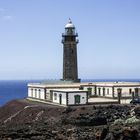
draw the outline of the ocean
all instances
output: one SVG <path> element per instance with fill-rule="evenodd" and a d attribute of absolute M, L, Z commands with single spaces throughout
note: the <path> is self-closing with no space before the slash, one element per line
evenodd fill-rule
<path fill-rule="evenodd" d="M 28 87 L 27 89 L 27 84 L 31 82 L 31 83 L 34 82 L 41 82 L 38 80 L 33 81 L 23 80 L 4 80 L 0 81 L 0 106 L 4 105 L 6 103 L 11 100 L 16 99 L 20 99 L 25 98 L 27 97 Z"/>
<path fill-rule="evenodd" d="M 36 82 L 40 82 L 43 80 L 31 80 L 33 81 L 25 80 L 2 80 L 4 81 L 0 81 L 0 106 L 4 105 L 5 104 L 9 101 L 15 99 L 19 99 L 26 98 L 27 96 L 28 89 L 27 88 L 27 84 L 30 83 Z M 118 81 L 135 82 L 140 82 L 140 79 L 90 79 L 86 80 L 82 80 L 82 82 L 110 82 L 108 81 L 114 82 Z"/>

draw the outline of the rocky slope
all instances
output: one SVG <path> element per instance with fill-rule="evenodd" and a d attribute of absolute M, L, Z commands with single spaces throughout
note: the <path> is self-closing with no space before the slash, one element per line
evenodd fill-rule
<path fill-rule="evenodd" d="M 64 140 L 140 140 L 140 106 L 113 105 L 95 106 L 96 105 L 70 107 L 64 108 L 66 107 L 61 107 L 45 104 L 40 103 L 30 102 L 26 100 L 16 100 L 8 103 L 4 106 L 0 108 L 0 139 L 5 140 L 45 140 L 49 139 Z"/>

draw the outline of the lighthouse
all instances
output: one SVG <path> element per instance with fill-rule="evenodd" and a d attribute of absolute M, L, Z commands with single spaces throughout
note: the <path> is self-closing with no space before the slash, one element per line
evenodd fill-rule
<path fill-rule="evenodd" d="M 78 38 L 77 40 L 78 35 L 75 30 L 75 27 L 70 18 L 69 20 L 65 27 L 65 31 L 62 35 L 63 52 L 63 79 L 62 79 L 63 81 L 80 82 L 80 79 L 78 79 L 78 74 L 77 57 L 77 50 Z"/>

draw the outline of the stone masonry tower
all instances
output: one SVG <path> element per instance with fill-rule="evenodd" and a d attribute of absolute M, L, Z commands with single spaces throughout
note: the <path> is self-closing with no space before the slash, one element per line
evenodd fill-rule
<path fill-rule="evenodd" d="M 77 48 L 78 40 L 75 38 L 79 36 L 78 35 L 75 31 L 75 26 L 73 25 L 71 20 L 69 18 L 69 22 L 66 24 L 65 29 L 65 33 L 62 34 L 63 40 L 62 38 L 63 48 L 63 79 L 61 79 L 65 81 L 80 82 L 80 79 L 78 79 L 78 75 L 77 58 Z"/>

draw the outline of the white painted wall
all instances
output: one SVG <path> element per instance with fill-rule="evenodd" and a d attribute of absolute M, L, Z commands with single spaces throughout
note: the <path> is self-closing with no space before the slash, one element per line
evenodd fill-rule
<path fill-rule="evenodd" d="M 92 90 L 91 95 L 94 95 L 95 91 L 95 87 L 93 86 L 91 86 L 87 87 L 89 86 L 84 86 L 83 89 L 84 90 L 88 91 L 88 88 L 91 88 Z"/>
<path fill-rule="evenodd" d="M 105 87 L 105 97 L 113 97 L 113 92 L 112 87 Z M 103 88 L 102 91 L 103 93 Z"/>
<path fill-rule="evenodd" d="M 41 88 L 28 88 L 28 97 L 36 98 L 40 99 L 44 99 L 45 95 L 44 97 L 45 91 L 45 90 Z M 40 89 L 40 93 L 39 91 Z M 35 92 L 35 90 L 36 90 L 36 91 Z"/>
<path fill-rule="evenodd" d="M 40 99 L 45 99 L 45 90 L 43 89 L 42 88 L 40 92 L 41 96 L 40 94 Z"/>
<path fill-rule="evenodd" d="M 28 97 L 32 97 L 32 93 L 31 88 L 28 88 Z"/>
<path fill-rule="evenodd" d="M 62 100 L 62 104 L 65 105 L 66 105 L 66 93 L 62 92 L 55 92 L 54 90 L 53 95 L 53 101 L 54 103 L 58 103 L 59 105 L 60 97 L 59 99 L 61 93 L 62 97 L 61 95 Z M 54 97 L 55 93 L 57 94 L 57 98 L 55 100 L 55 95 Z"/>
<path fill-rule="evenodd" d="M 86 92 L 81 92 L 83 93 L 79 92 L 81 93 L 68 93 L 68 105 L 74 105 L 75 103 L 75 97 L 73 96 L 78 95 L 82 96 L 80 98 L 80 104 L 86 104 L 87 98 Z"/>
<path fill-rule="evenodd" d="M 73 96 L 78 95 L 82 96 L 80 98 L 80 104 L 86 104 L 87 100 L 87 96 L 86 92 L 78 93 L 79 92 L 75 93 L 70 93 L 72 92 L 68 93 L 68 101 L 68 105 L 74 105 L 75 103 L 75 97 Z M 62 91 L 58 92 L 57 92 L 54 91 L 53 94 L 53 101 L 54 103 L 58 103 L 59 105 L 60 99 L 59 98 L 61 93 L 62 97 L 62 104 L 65 105 L 66 105 L 67 101 L 66 96 L 67 93 L 65 92 L 60 92 Z M 56 93 L 57 97 L 55 100 L 55 98 L 54 94 L 55 96 L 55 92 Z"/>
<path fill-rule="evenodd" d="M 50 90 L 57 90 L 55 91 L 60 90 L 66 90 L 64 89 L 69 90 L 67 89 L 74 90 L 79 90 L 79 88 L 50 88 L 52 89 L 48 88 L 50 89 L 46 89 L 46 93 L 50 93 Z"/>
<path fill-rule="evenodd" d="M 115 87 L 114 89 L 114 93 L 115 97 L 118 97 L 117 89 L 120 88 L 122 89 L 122 97 L 132 97 L 132 94 L 129 93 L 129 89 L 132 89 L 132 93 L 133 92 L 136 90 L 134 89 L 138 87 Z"/>
<path fill-rule="evenodd" d="M 134 89 L 138 87 L 133 87 L 129 86 L 131 87 L 114 87 L 114 97 L 118 97 L 118 94 L 117 89 L 120 88 L 122 89 L 122 97 L 132 97 L 132 94 L 129 93 L 129 89 L 131 89 L 133 93 L 134 91 L 136 90 Z M 113 95 L 113 91 L 112 87 L 100 87 L 97 86 L 96 92 L 98 96 L 104 96 L 103 95 L 103 88 L 105 88 L 105 97 L 111 97 L 112 99 Z M 99 94 L 99 90 L 98 89 L 100 88 L 100 95 Z M 107 91 L 109 88 L 109 94 Z"/>
<path fill-rule="evenodd" d="M 32 97 L 35 98 L 36 97 L 35 90 L 33 90 Z"/>

